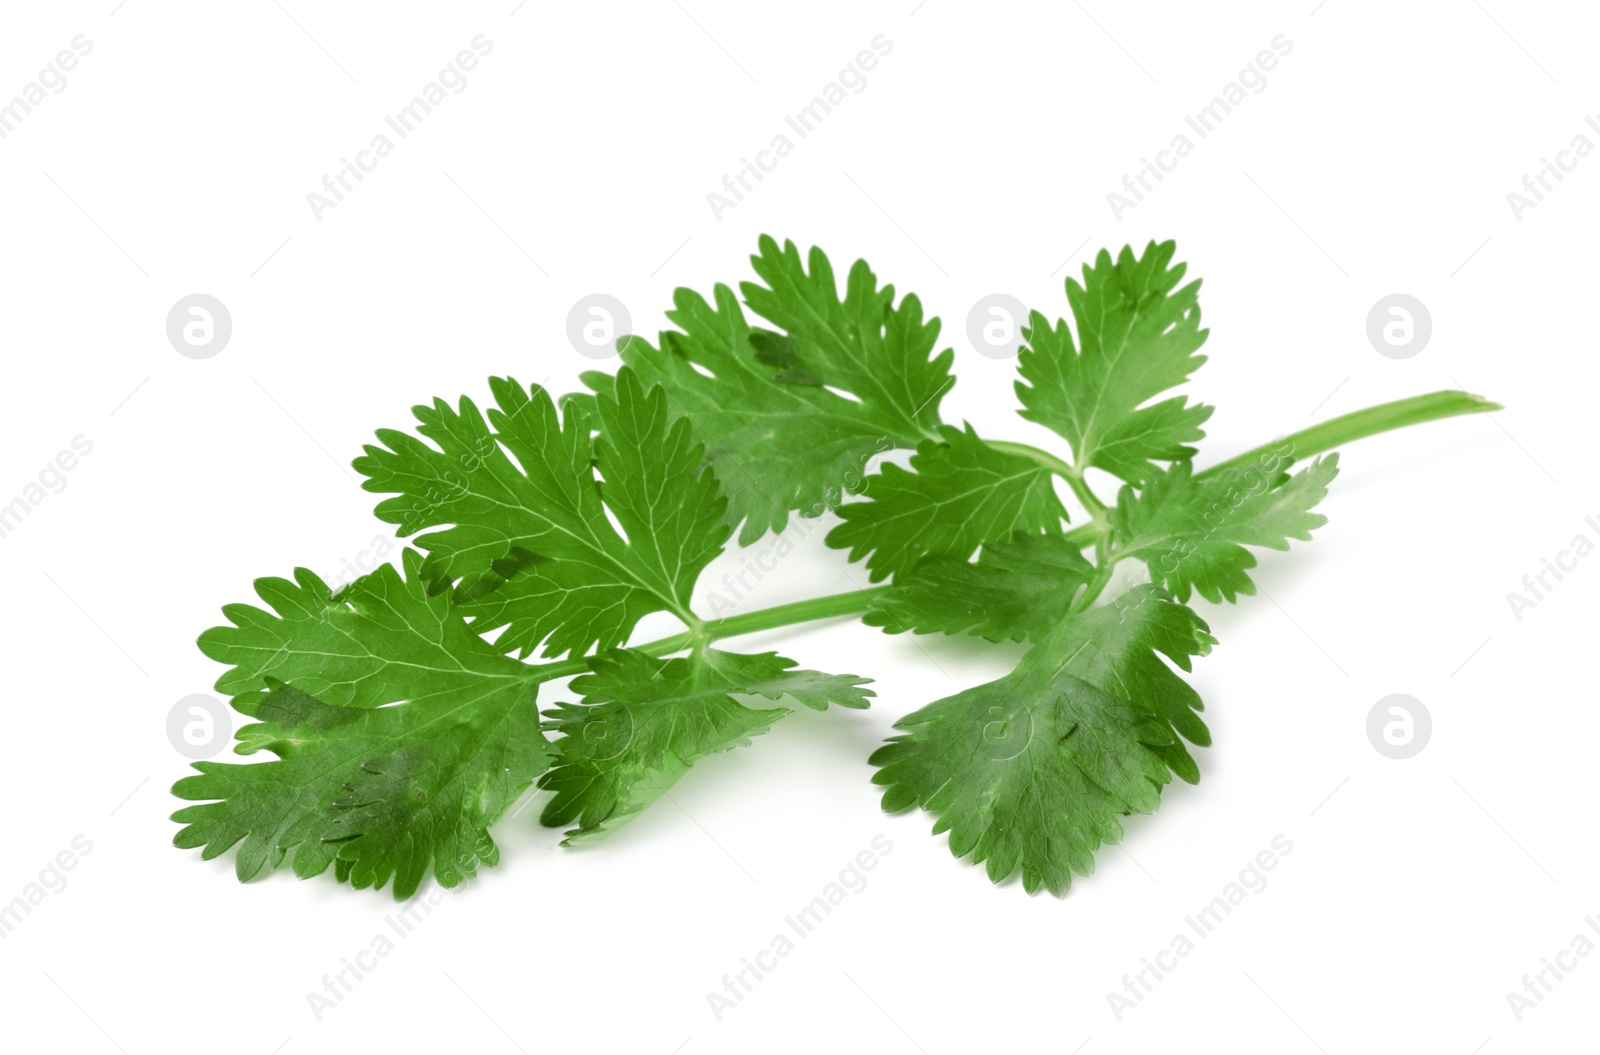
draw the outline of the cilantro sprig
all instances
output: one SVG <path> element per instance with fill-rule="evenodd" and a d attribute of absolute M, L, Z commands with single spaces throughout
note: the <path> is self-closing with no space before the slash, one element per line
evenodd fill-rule
<path fill-rule="evenodd" d="M 216 684 L 247 719 L 234 751 L 273 757 L 243 764 L 203 762 L 176 784 L 178 845 L 214 858 L 234 847 L 241 881 L 284 868 L 410 897 L 429 876 L 448 888 L 499 860 L 490 829 L 524 795 L 546 793 L 540 819 L 575 845 L 606 837 L 665 794 L 703 757 L 745 745 L 789 712 L 782 700 L 819 710 L 868 706 L 867 678 L 807 670 L 777 653 L 740 653 L 713 645 L 753 632 L 848 615 L 890 633 L 965 635 L 1029 645 L 1012 673 L 914 709 L 871 759 L 887 811 L 927 810 L 955 855 L 983 863 L 990 878 L 1063 895 L 1102 845 L 1122 839 L 1121 816 L 1155 811 L 1170 780 L 1199 781 L 1194 747 L 1210 746 L 1199 695 L 1184 677 L 1215 642 L 1191 598 L 1218 603 L 1254 593 L 1255 552 L 1309 540 L 1348 442 L 1415 424 L 1499 408 L 1465 392 L 1437 392 L 1353 412 L 1199 469 L 1194 464 L 1212 410 L 1178 391 L 1205 361 L 1198 294 L 1171 242 L 1099 255 L 1065 286 L 1068 320 L 1031 312 L 1018 361 L 1018 414 L 1062 437 L 1060 452 L 987 436 L 940 413 L 956 353 L 939 347 L 940 322 L 858 260 L 840 282 L 826 255 L 763 237 L 753 261 L 758 281 L 676 293 L 667 332 L 625 341 L 617 374 L 584 374 L 589 391 L 556 398 L 539 386 L 492 378 L 487 412 L 467 397 L 415 407 L 416 431 L 382 429 L 355 464 L 383 519 L 412 541 L 399 560 L 334 591 L 308 570 L 255 583 L 262 604 L 225 606 L 227 624 L 201 634 L 200 649 L 227 668 Z M 876 586 L 714 619 L 693 610 L 695 583 L 734 538 L 746 547 L 798 516 L 836 518 L 826 538 Z M 1121 562 L 1142 563 L 1148 580 L 1109 600 L 1103 595 Z M 633 641 L 642 618 L 664 612 L 684 629 L 657 641 Z"/>

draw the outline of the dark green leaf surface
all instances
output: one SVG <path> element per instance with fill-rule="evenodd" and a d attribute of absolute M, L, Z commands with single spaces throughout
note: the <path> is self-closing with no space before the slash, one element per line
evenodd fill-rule
<path fill-rule="evenodd" d="M 505 627 L 498 640 L 502 650 L 528 656 L 543 643 L 546 656 L 621 645 L 641 617 L 660 610 L 687 615 L 690 592 L 700 571 L 720 552 L 729 532 L 722 522 L 725 505 L 686 420 L 673 420 L 664 391 L 646 391 L 632 371 L 622 370 L 612 390 L 596 399 L 594 418 L 569 404 L 563 417 L 542 387 L 525 388 L 508 378 L 490 381 L 498 405 L 485 416 L 465 396 L 454 410 L 442 400 L 415 410 L 422 438 L 386 429 L 354 466 L 367 477 L 366 490 L 397 495 L 378 504 L 377 514 L 407 534 L 431 527 L 415 541 L 428 555 L 422 572 L 435 590 L 455 584 L 455 598 L 480 634 Z"/>
<path fill-rule="evenodd" d="M 729 523 L 742 525 L 741 546 L 784 527 L 792 510 L 815 517 L 859 486 L 871 456 L 896 447 L 915 447 L 939 423 L 938 401 L 951 385 L 952 350 L 935 353 L 939 321 L 925 318 L 915 295 L 895 303 L 893 286 L 881 285 L 863 260 L 852 265 L 842 298 L 826 255 L 813 248 L 808 271 L 797 247 L 764 236 L 753 262 L 763 282 L 742 285 L 750 309 L 778 329 L 753 326 L 730 287 L 716 285 L 710 301 L 689 289 L 677 289 L 668 317 L 678 329 L 662 333 L 656 346 L 636 337 L 624 343 L 621 358 L 646 384 L 661 384 L 673 413 L 688 419 L 729 499 Z M 591 372 L 583 380 L 599 394 L 612 391 L 613 377 Z"/>
<path fill-rule="evenodd" d="M 828 546 L 849 550 L 851 561 L 865 559 L 872 582 L 907 571 L 925 557 L 946 556 L 967 560 L 984 541 L 1057 531 L 1066 514 L 1055 491 L 1051 472 L 1034 461 L 987 445 L 970 429 L 940 426 L 941 441 L 926 440 L 910 460 L 910 470 L 888 462 L 865 483 L 864 494 L 868 501 L 849 503 L 837 510 L 842 522 L 827 535 Z"/>
<path fill-rule="evenodd" d="M 1024 417 L 1053 429 L 1070 443 L 1076 468 L 1099 467 L 1135 484 L 1155 473 L 1155 462 L 1191 457 L 1212 409 L 1175 396 L 1152 403 L 1154 398 L 1183 383 L 1206 359 L 1197 352 L 1209 333 L 1200 327 L 1199 281 L 1179 287 L 1186 265 L 1170 266 L 1176 244 L 1151 242 L 1139 258 L 1126 246 L 1115 260 L 1103 249 L 1092 267 L 1085 265 L 1082 284 L 1069 277 L 1065 287 L 1077 333 L 1077 344 L 1064 320 L 1052 326 L 1042 314 L 1034 311 L 1018 361 L 1022 380 L 1015 385 Z"/>

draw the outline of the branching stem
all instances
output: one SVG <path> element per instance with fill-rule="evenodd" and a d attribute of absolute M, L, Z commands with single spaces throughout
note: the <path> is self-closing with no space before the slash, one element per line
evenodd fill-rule
<path fill-rule="evenodd" d="M 1445 390 L 1378 405 L 1352 412 L 1264 444 L 1196 473 L 1196 479 L 1270 460 L 1280 471 L 1292 462 L 1316 456 L 1356 440 L 1410 426 L 1461 415 L 1499 410 L 1501 406 L 1461 391 Z M 711 620 L 692 617 L 689 630 L 634 647 L 653 656 L 666 657 L 691 646 L 702 646 L 717 640 L 829 618 L 864 613 L 874 598 L 890 588 L 886 585 L 819 597 Z M 1106 587 L 1118 558 L 1109 548 L 1110 525 L 1106 507 L 1094 494 L 1075 467 L 1048 452 L 1026 444 L 1007 441 L 988 441 L 993 448 L 1032 460 L 1065 479 L 1092 519 L 1066 532 L 1066 538 L 1080 545 L 1096 545 L 1097 573 L 1072 607 L 1075 612 L 1087 609 Z M 541 682 L 579 674 L 589 669 L 586 659 L 575 659 L 530 666 L 530 675 Z"/>

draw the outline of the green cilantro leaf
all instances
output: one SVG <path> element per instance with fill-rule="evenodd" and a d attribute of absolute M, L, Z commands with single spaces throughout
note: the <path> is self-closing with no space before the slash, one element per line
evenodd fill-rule
<path fill-rule="evenodd" d="M 1102 844 L 1122 839 L 1121 816 L 1154 810 L 1171 778 L 1200 779 L 1189 745 L 1209 745 L 1198 695 L 1179 674 L 1215 642 L 1187 601 L 1192 593 L 1214 602 L 1254 592 L 1252 547 L 1285 549 L 1325 523 L 1315 509 L 1338 470 L 1337 446 L 1401 427 L 1500 408 L 1467 392 L 1436 392 L 1344 414 L 1196 473 L 1191 461 L 1212 409 L 1175 392 L 1204 361 L 1198 292 L 1170 242 L 1098 255 L 1066 289 L 1072 324 L 1031 313 L 1016 384 L 1021 416 L 1061 434 L 1070 451 L 1051 452 L 943 423 L 939 403 L 952 384 L 953 350 L 937 350 L 941 323 L 857 260 L 840 282 L 825 254 L 763 236 L 753 262 L 757 280 L 702 295 L 680 288 L 657 346 L 629 336 L 617 375 L 584 374 L 587 392 L 554 399 L 542 387 L 491 378 L 493 406 L 440 400 L 415 408 L 417 433 L 383 429 L 355 463 L 383 518 L 418 548 L 336 592 L 307 570 L 255 584 L 264 606 L 230 605 L 199 647 L 227 667 L 216 685 L 251 722 L 238 731 L 237 754 L 274 756 L 245 764 L 202 761 L 176 785 L 178 844 L 211 859 L 235 847 L 242 880 L 284 868 L 411 896 L 428 877 L 456 886 L 499 857 L 488 830 L 532 785 L 548 794 L 542 818 L 574 844 L 606 836 L 663 795 L 701 758 L 744 744 L 789 712 L 778 699 L 817 709 L 867 706 L 866 678 L 804 670 L 778 655 L 717 651 L 715 641 L 854 614 L 889 632 L 961 634 L 1032 644 L 1010 675 L 921 707 L 872 758 L 886 810 L 928 809 L 956 856 L 984 862 L 992 879 L 1063 894 Z M 697 581 L 736 530 L 741 543 L 837 509 L 825 543 L 864 563 L 874 586 L 743 611 L 713 591 L 706 617 L 691 608 Z M 1126 559 L 1143 560 L 1155 580 L 1095 608 Z M 723 580 L 743 590 L 793 547 L 783 538 Z M 534 698 L 541 683 L 571 676 L 574 698 L 540 713 Z M 643 643 L 631 640 L 641 622 L 663 613 L 683 623 L 681 632 Z M 1114 504 L 1096 494 L 1093 468 L 1123 481 Z M 869 473 L 874 456 L 900 447 L 912 452 Z M 1066 491 L 1085 515 L 1067 530 Z"/>
<path fill-rule="evenodd" d="M 388 564 L 334 594 L 314 573 L 298 568 L 294 582 L 271 578 L 258 581 L 256 590 L 272 612 L 239 603 L 224 610 L 234 625 L 208 630 L 199 641 L 203 653 L 231 667 L 217 683 L 240 712 L 258 721 L 238 730 L 238 754 L 271 751 L 276 761 L 245 764 L 202 762 L 172 789 L 177 798 L 198 802 L 172 816 L 183 825 L 174 842 L 212 859 L 241 842 L 235 865 L 241 881 L 271 872 L 293 851 L 293 872 L 303 878 L 319 874 L 337 860 L 339 875 L 359 887 L 382 888 L 392 877 L 396 899 L 411 897 L 430 869 L 443 886 L 453 887 L 499 857 L 486 828 L 546 769 L 552 752 L 542 733 L 534 700 L 540 671 L 502 655 L 469 629 L 444 596 L 428 596 L 422 585 L 420 553 L 405 551 L 404 577 Z"/>
<path fill-rule="evenodd" d="M 672 420 L 663 390 L 645 391 L 634 372 L 623 369 L 612 390 L 596 399 L 594 419 L 571 404 L 560 417 L 554 403 L 539 385 L 527 390 L 510 378 L 490 381 L 498 405 L 485 416 L 464 396 L 455 410 L 442 400 L 415 410 L 420 432 L 433 446 L 407 433 L 383 429 L 354 466 L 367 477 L 366 490 L 397 495 L 378 504 L 377 514 L 407 535 L 432 526 L 415 541 L 428 554 L 422 572 L 434 590 L 455 584 L 455 598 L 480 634 L 506 627 L 498 641 L 503 651 L 529 655 L 543 643 L 550 656 L 620 645 L 644 615 L 667 610 L 692 623 L 688 600 L 698 574 L 721 550 L 729 531 L 722 521 L 725 505 L 687 421 Z"/>
<path fill-rule="evenodd" d="M 1102 249 L 1092 268 L 1085 265 L 1082 284 L 1069 277 L 1065 288 L 1077 331 L 1077 347 L 1064 320 L 1052 326 L 1044 316 L 1034 311 L 1018 361 L 1022 379 L 1015 384 L 1023 417 L 1052 429 L 1069 442 L 1079 471 L 1096 466 L 1135 484 L 1151 477 L 1155 462 L 1189 458 L 1213 409 L 1176 396 L 1149 404 L 1157 396 L 1183 383 L 1206 359 L 1196 353 L 1210 332 L 1200 328 L 1199 280 L 1178 288 L 1187 265 L 1168 266 L 1175 253 L 1175 242 L 1151 243 L 1137 259 L 1126 246 L 1115 260 Z"/>
<path fill-rule="evenodd" d="M 852 562 L 865 557 L 872 582 L 905 572 L 926 556 L 952 556 L 965 561 L 984 541 L 1009 538 L 1017 533 L 1036 534 L 1057 531 L 1066 514 L 1056 493 L 1051 472 L 1036 461 L 985 444 L 968 425 L 964 430 L 941 425 L 940 441 L 926 440 L 910 460 L 910 470 L 888 462 L 866 480 L 863 492 L 868 501 L 845 504 L 837 512 L 843 522 L 831 530 L 825 540 L 830 547 L 849 550 Z"/>
<path fill-rule="evenodd" d="M 938 403 L 954 382 L 949 372 L 955 355 L 951 348 L 933 355 L 940 328 L 937 318 L 924 322 L 920 300 L 912 293 L 895 306 L 893 285 L 879 286 L 875 275 L 864 260 L 856 260 L 847 275 L 844 299 L 839 299 L 832 265 L 819 247 L 810 250 L 808 273 L 795 243 L 786 241 L 781 249 L 770 236 L 763 236 L 751 264 L 765 283 L 741 282 L 741 290 L 750 309 L 786 332 L 778 354 L 763 352 L 762 359 L 785 368 L 791 382 L 834 387 L 848 392 L 877 413 L 897 436 L 925 434 L 939 423 Z"/>
<path fill-rule="evenodd" d="M 1121 544 L 1119 557 L 1139 556 L 1148 565 L 1153 580 L 1164 583 L 1180 600 L 1187 600 L 1191 589 L 1212 602 L 1235 601 L 1238 594 L 1254 595 L 1256 587 L 1246 572 L 1257 564 L 1246 545 L 1287 551 L 1290 539 L 1309 540 L 1311 531 L 1324 525 L 1326 517 L 1310 510 L 1325 497 L 1330 482 L 1338 473 L 1338 455 L 1318 459 L 1292 476 L 1256 468 L 1240 468 L 1202 479 L 1194 476 L 1189 461 L 1178 462 L 1168 471 L 1156 473 L 1139 492 L 1125 486 L 1111 518 Z"/>
<path fill-rule="evenodd" d="M 906 572 L 897 575 L 891 587 L 876 596 L 862 621 L 892 633 L 904 632 L 957 634 L 968 633 L 992 640 L 1039 640 L 1064 620 L 1073 599 L 1094 575 L 1094 568 L 1077 547 L 1060 534 L 1020 535 L 1010 541 L 984 543 L 977 562 L 951 557 L 926 557 Z"/>
<path fill-rule="evenodd" d="M 661 333 L 657 348 L 635 336 L 621 347 L 621 360 L 648 385 L 661 384 L 674 415 L 687 417 L 728 498 L 728 523 L 742 525 L 739 543 L 748 546 L 767 532 L 783 530 L 791 510 L 815 517 L 859 486 L 870 457 L 896 447 L 915 447 L 939 423 L 938 402 L 951 383 L 952 350 L 932 354 L 940 330 L 938 319 L 924 319 L 919 299 L 909 295 L 895 305 L 893 286 L 881 286 L 864 260 L 852 266 L 841 301 L 827 257 L 814 248 L 808 274 L 795 245 L 763 238 L 753 262 L 767 285 L 743 284 L 749 306 L 784 332 L 752 327 L 731 288 L 716 285 L 711 302 L 689 289 L 678 289 L 668 318 L 678 329 Z M 597 393 L 609 392 L 614 382 L 608 374 L 586 373 L 582 380 Z"/>
<path fill-rule="evenodd" d="M 574 679 L 571 686 L 584 702 L 559 704 L 547 712 L 547 727 L 565 734 L 556 744 L 559 756 L 554 767 L 539 780 L 540 787 L 554 792 L 540 819 L 552 828 L 576 822 L 564 844 L 590 841 L 607 835 L 664 794 L 701 757 L 744 745 L 789 711 L 783 708 L 752 709 L 737 702 L 733 695 L 759 696 L 774 700 L 787 696 L 818 711 L 831 703 L 850 708 L 866 707 L 872 692 L 860 687 L 866 679 L 794 669 L 794 662 L 772 653 L 745 655 L 705 649 L 684 657 L 662 660 L 635 649 L 606 652 L 591 660 L 591 672 Z"/>
<path fill-rule="evenodd" d="M 1116 604 L 1075 615 L 1025 656 L 1011 675 L 932 703 L 896 723 L 904 733 L 891 739 L 869 760 L 880 768 L 874 782 L 886 787 L 882 805 L 893 813 L 919 806 L 936 815 L 935 833 L 948 831 L 952 854 L 985 863 L 991 880 L 999 882 L 1020 870 L 1025 890 L 1066 894 L 1073 873 L 1090 874 L 1096 848 L 1122 839 L 1121 815 L 1153 812 L 1172 771 L 1190 781 L 1199 777 L 1179 734 L 1200 745 L 1208 742 L 1195 692 L 1160 659 L 1161 654 L 1186 671 L 1193 656 L 1205 654 L 1214 640 L 1199 617 L 1151 585 L 1133 589 Z"/>

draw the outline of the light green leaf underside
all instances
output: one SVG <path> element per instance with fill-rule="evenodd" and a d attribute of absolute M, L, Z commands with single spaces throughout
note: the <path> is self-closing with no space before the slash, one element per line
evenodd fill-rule
<path fill-rule="evenodd" d="M 337 875 L 359 887 L 381 888 L 392 879 L 396 899 L 409 898 L 430 872 L 445 886 L 454 886 L 499 857 L 486 829 L 546 767 L 552 752 L 540 729 L 534 698 L 541 671 L 503 656 L 469 629 L 443 596 L 428 597 L 420 576 L 421 554 L 406 550 L 403 576 L 387 564 L 334 595 L 316 575 L 299 568 L 295 581 L 262 579 L 256 589 L 272 611 L 236 604 L 225 610 L 234 625 L 208 630 L 200 639 L 201 651 L 231 667 L 217 683 L 241 713 L 256 720 L 238 731 L 238 754 L 270 752 L 275 760 L 245 764 L 202 761 L 172 789 L 176 797 L 198 803 L 177 811 L 177 844 L 214 858 L 237 844 L 236 871 L 244 881 L 278 869 L 292 851 L 294 873 L 309 878 L 335 863 Z"/>
<path fill-rule="evenodd" d="M 1019 535 L 1009 542 L 985 542 L 976 562 L 952 557 L 929 557 L 895 577 L 894 584 L 875 597 L 863 621 L 893 634 L 910 630 L 918 633 L 971 634 L 993 640 L 1041 640 L 1066 617 L 1072 601 L 1093 576 L 1094 568 L 1074 544 L 1057 532 L 1038 535 Z"/>
<path fill-rule="evenodd" d="M 919 807 L 936 815 L 935 833 L 948 831 L 951 853 L 983 863 L 995 883 L 1019 872 L 1029 893 L 1043 888 L 1064 896 L 1073 874 L 1088 875 L 1098 846 L 1122 839 L 1121 815 L 1153 812 L 1171 772 L 1193 782 L 1199 773 L 1181 738 L 1203 745 L 1210 739 L 1198 717 L 1199 697 L 1160 657 L 1188 670 L 1191 657 L 1207 652 L 1213 640 L 1199 617 L 1152 586 L 1137 587 L 1114 604 L 1071 617 L 1023 658 L 1013 674 L 934 702 L 896 723 L 903 731 L 872 755 L 886 810 L 893 812 Z"/>
<path fill-rule="evenodd" d="M 751 709 L 733 696 L 758 696 L 773 700 L 789 697 L 808 707 L 821 710 L 830 704 L 854 708 L 865 707 L 872 692 L 861 687 L 866 679 L 794 669 L 794 662 L 772 653 L 748 655 L 705 649 L 678 658 L 658 659 L 640 651 L 623 649 L 602 654 L 591 660 L 591 672 L 573 680 L 571 688 L 583 701 L 558 704 L 547 711 L 547 727 L 564 735 L 555 743 L 560 756 L 538 785 L 555 793 L 544 809 L 541 822 L 552 827 L 575 823 L 565 843 L 587 842 L 611 833 L 665 793 L 698 759 L 748 743 L 789 711 L 783 708 Z"/>
<path fill-rule="evenodd" d="M 1287 551 L 1291 539 L 1306 541 L 1327 517 L 1310 511 L 1325 497 L 1329 484 L 1339 471 L 1336 453 L 1317 460 L 1289 477 L 1273 466 L 1244 468 L 1197 480 L 1187 460 L 1155 475 L 1139 492 L 1124 487 L 1113 516 L 1120 554 L 1140 557 L 1150 569 L 1152 579 L 1164 584 L 1181 600 L 1186 600 L 1192 590 L 1213 603 L 1255 593 L 1256 587 L 1246 572 L 1258 563 L 1246 545 Z"/>

